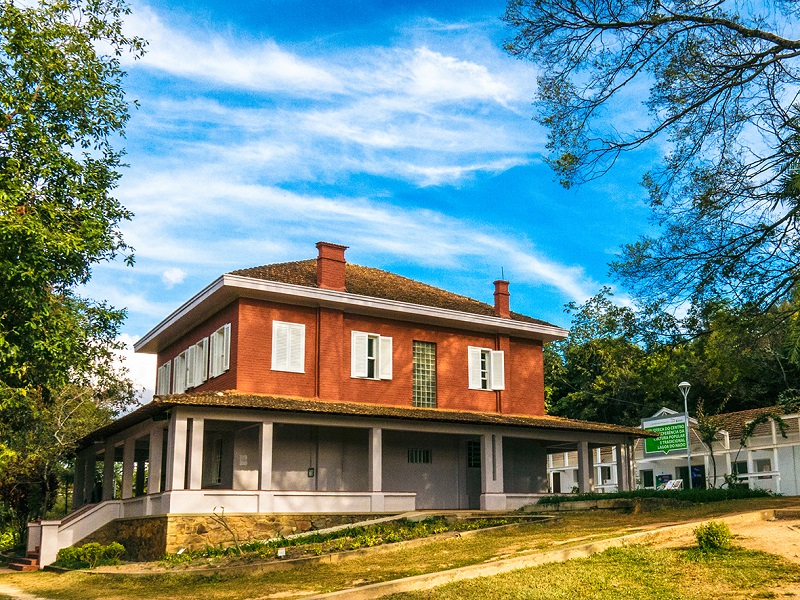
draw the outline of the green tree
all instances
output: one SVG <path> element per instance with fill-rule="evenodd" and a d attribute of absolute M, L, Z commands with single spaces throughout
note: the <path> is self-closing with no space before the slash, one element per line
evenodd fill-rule
<path fill-rule="evenodd" d="M 128 51 L 139 57 L 145 43 L 122 32 L 122 20 L 129 10 L 123 0 L 41 0 L 35 3 L 0 0 L 0 455 L 20 457 L 20 439 L 37 439 L 49 412 L 59 405 L 58 398 L 77 388 L 92 388 L 92 401 L 100 411 L 117 410 L 128 398 L 116 392 L 128 387 L 114 363 L 118 334 L 124 311 L 76 295 L 75 288 L 89 280 L 93 264 L 127 254 L 128 263 L 133 260 L 120 232 L 120 224 L 132 216 L 112 195 L 120 175 L 121 153 L 112 146 L 123 135 L 129 112 L 122 85 L 121 55 Z M 0 474 L 4 484 L 12 483 L 8 471 Z M 52 456 L 56 461 L 68 444 Z M 46 512 L 46 501 L 38 513 Z M 11 460 L 0 464 L 8 468 Z"/>
<path fill-rule="evenodd" d="M 797 314 L 797 302 L 785 303 L 798 288 L 800 245 L 800 117 L 795 93 L 800 81 L 800 40 L 790 37 L 800 25 L 800 5 L 793 0 L 746 3 L 705 0 L 510 0 L 504 19 L 514 32 L 506 47 L 511 54 L 535 61 L 540 70 L 537 117 L 549 130 L 550 162 L 566 186 L 603 175 L 621 153 L 658 141 L 667 151 L 661 162 L 644 178 L 658 232 L 627 246 L 613 270 L 638 298 L 666 307 L 703 306 L 708 299 L 729 298 L 736 306 L 763 313 L 780 306 L 789 314 Z M 633 115 L 631 107 L 639 103 L 645 109 Z"/>

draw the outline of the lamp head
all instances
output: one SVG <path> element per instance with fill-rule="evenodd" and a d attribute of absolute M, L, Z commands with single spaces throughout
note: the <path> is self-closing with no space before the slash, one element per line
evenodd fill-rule
<path fill-rule="evenodd" d="M 687 394 L 691 386 L 692 385 L 688 382 L 685 381 L 678 384 L 678 387 L 682 393 Z"/>

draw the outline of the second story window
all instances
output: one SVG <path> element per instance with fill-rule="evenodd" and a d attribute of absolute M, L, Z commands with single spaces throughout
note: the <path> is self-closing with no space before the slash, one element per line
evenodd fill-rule
<path fill-rule="evenodd" d="M 210 358 L 208 376 L 213 378 L 222 374 L 229 369 L 230 363 L 230 338 L 231 324 L 226 324 L 214 332 L 209 338 L 209 354 Z"/>
<path fill-rule="evenodd" d="M 272 356 L 272 371 L 282 371 L 304 373 L 305 345 L 305 325 L 303 324 L 273 321 Z"/>
<path fill-rule="evenodd" d="M 164 395 L 170 393 L 171 375 L 171 361 L 168 361 L 160 366 L 157 371 L 157 376 L 156 395 Z"/>
<path fill-rule="evenodd" d="M 482 390 L 502 390 L 505 388 L 504 383 L 504 355 L 503 351 L 494 351 L 490 349 L 475 347 L 468 347 L 468 354 L 469 389 Z"/>
<path fill-rule="evenodd" d="M 437 408 L 436 385 L 436 344 L 431 342 L 414 341 L 412 353 L 412 405 L 416 407 Z"/>
<path fill-rule="evenodd" d="M 363 332 L 353 331 L 351 335 L 351 377 L 355 378 L 388 380 L 392 379 L 392 338 L 385 336 Z"/>

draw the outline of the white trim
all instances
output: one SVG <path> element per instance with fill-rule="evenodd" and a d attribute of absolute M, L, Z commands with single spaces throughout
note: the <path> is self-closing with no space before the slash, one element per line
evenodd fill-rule
<path fill-rule="evenodd" d="M 177 309 L 133 345 L 136 352 L 156 353 L 162 346 L 157 339 L 214 295 L 228 289 L 231 301 L 241 296 L 254 297 L 268 297 L 276 301 L 348 309 L 366 314 L 390 315 L 414 322 L 450 324 L 463 329 L 509 333 L 518 337 L 537 339 L 545 342 L 563 339 L 568 335 L 568 331 L 559 327 L 471 313 L 367 296 L 233 275 L 225 273 Z"/>

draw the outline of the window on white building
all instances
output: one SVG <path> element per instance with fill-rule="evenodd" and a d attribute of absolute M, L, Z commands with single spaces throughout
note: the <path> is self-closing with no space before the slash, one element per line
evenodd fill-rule
<path fill-rule="evenodd" d="M 289 372 L 304 373 L 305 345 L 305 325 L 303 324 L 273 321 L 272 356 L 272 370 Z"/>
<path fill-rule="evenodd" d="M 351 377 L 356 378 L 388 380 L 392 379 L 392 338 L 375 334 L 357 331 L 351 331 Z"/>
<path fill-rule="evenodd" d="M 468 352 L 469 389 L 482 390 L 502 390 L 505 388 L 504 381 L 504 355 L 503 351 L 496 351 L 484 348 L 469 346 Z"/>
<path fill-rule="evenodd" d="M 187 377 L 188 349 L 173 358 L 173 393 L 178 394 L 184 393 L 187 388 Z"/>
<path fill-rule="evenodd" d="M 168 361 L 160 366 L 157 371 L 157 376 L 156 395 L 165 395 L 170 393 L 171 375 L 171 367 L 172 361 Z"/>
<path fill-rule="evenodd" d="M 754 467 L 756 472 L 770 472 L 772 469 L 771 465 L 771 461 L 768 457 L 764 459 L 756 459 L 754 462 Z M 759 479 L 770 479 L 772 476 L 760 476 Z"/>
<path fill-rule="evenodd" d="M 408 448 L 408 463 L 416 464 L 423 463 L 432 463 L 432 451 L 428 449 Z"/>
<path fill-rule="evenodd" d="M 211 378 L 219 376 L 229 369 L 230 361 L 230 335 L 231 328 L 230 324 L 225 324 L 209 336 L 209 365 L 208 376 Z"/>

